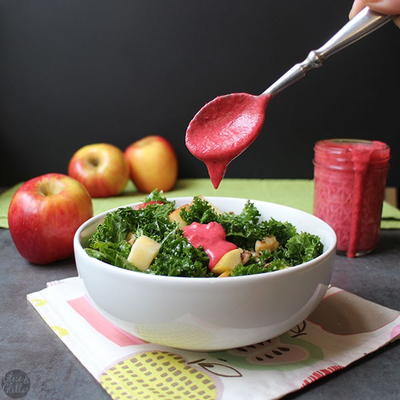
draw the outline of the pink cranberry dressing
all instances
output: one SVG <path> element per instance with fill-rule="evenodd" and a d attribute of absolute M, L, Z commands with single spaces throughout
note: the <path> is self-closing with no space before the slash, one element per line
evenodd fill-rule
<path fill-rule="evenodd" d="M 216 98 L 204 106 L 195 116 L 189 125 L 186 134 L 186 146 L 192 154 L 206 164 L 213 186 L 217 188 L 225 173 L 228 164 L 245 150 L 256 139 L 263 125 L 266 107 L 270 99 L 269 95 L 255 96 L 244 93 L 237 93 Z"/>
<path fill-rule="evenodd" d="M 183 227 L 183 233 L 191 245 L 197 248 L 201 246 L 209 257 L 209 268 L 212 269 L 224 254 L 232 250 L 237 248 L 237 246 L 230 242 L 226 241 L 226 234 L 222 225 L 216 222 L 211 222 L 207 224 L 202 224 L 194 222 L 187 226 Z"/>
<path fill-rule="evenodd" d="M 340 139 L 318 141 L 315 146 L 314 171 L 314 214 L 322 219 L 332 226 L 337 235 L 338 241 L 337 247 L 338 251 L 345 252 L 348 257 L 353 257 L 370 252 L 376 247 L 378 241 L 383 200 L 390 155 L 390 149 L 385 143 L 374 141 L 364 141 Z"/>

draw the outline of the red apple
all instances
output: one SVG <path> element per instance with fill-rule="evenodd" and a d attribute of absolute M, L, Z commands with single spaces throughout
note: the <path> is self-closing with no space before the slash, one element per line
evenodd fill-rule
<path fill-rule="evenodd" d="M 172 189 L 176 182 L 178 170 L 178 161 L 174 150 L 170 142 L 160 136 L 148 136 L 131 144 L 125 151 L 125 155 L 130 167 L 130 175 L 133 182 L 139 191 L 146 193 L 150 193 L 154 189 L 168 191 Z"/>
<path fill-rule="evenodd" d="M 84 146 L 75 153 L 69 163 L 68 174 L 80 182 L 85 186 L 92 197 L 107 197 L 120 194 L 124 189 L 129 179 L 129 167 L 122 151 L 113 145 L 104 143 L 98 143 Z"/>
<path fill-rule="evenodd" d="M 8 217 L 10 232 L 17 249 L 23 257 L 33 263 L 40 264 L 45 264 L 71 256 L 73 251 L 73 237 L 78 227 L 93 215 L 92 202 L 89 194 L 84 186 L 77 181 L 63 174 L 50 173 L 32 179 L 23 184 L 14 195 L 9 206 Z"/>

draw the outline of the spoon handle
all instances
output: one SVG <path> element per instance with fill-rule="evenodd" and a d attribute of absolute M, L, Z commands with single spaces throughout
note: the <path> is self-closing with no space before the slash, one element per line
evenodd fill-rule
<path fill-rule="evenodd" d="M 339 30 L 336 34 L 317 50 L 312 50 L 304 61 L 295 65 L 282 76 L 265 91 L 261 94 L 267 94 L 274 96 L 283 90 L 301 79 L 311 70 L 322 66 L 324 61 L 332 55 L 355 42 L 384 25 L 393 18 L 393 16 L 380 14 L 373 11 L 366 7 Z"/>

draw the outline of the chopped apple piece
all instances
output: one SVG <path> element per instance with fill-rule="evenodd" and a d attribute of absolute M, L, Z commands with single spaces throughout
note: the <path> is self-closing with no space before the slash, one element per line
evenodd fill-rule
<path fill-rule="evenodd" d="M 171 222 L 176 222 L 180 228 L 181 228 L 187 225 L 187 224 L 182 218 L 180 215 L 180 213 L 183 208 L 187 208 L 190 207 L 190 204 L 186 204 L 179 207 L 170 213 L 168 217 Z"/>
<path fill-rule="evenodd" d="M 230 276 L 231 271 L 226 271 L 224 272 L 217 277 L 220 277 L 221 278 Z"/>
<path fill-rule="evenodd" d="M 277 240 L 275 236 L 269 236 L 267 237 L 266 237 L 262 240 L 257 240 L 255 244 L 255 251 L 258 252 L 262 251 L 267 250 L 271 252 L 276 250 L 279 246 L 279 242 Z"/>
<path fill-rule="evenodd" d="M 217 274 L 221 274 L 225 272 L 230 272 L 233 268 L 239 264 L 241 264 L 241 254 L 243 250 L 239 248 L 226 252 L 221 258 L 212 269 L 212 273 L 213 272 Z"/>
<path fill-rule="evenodd" d="M 144 235 L 136 239 L 136 240 L 132 246 L 130 253 L 127 259 L 132 264 L 139 269 L 143 271 L 147 269 L 160 250 L 161 244 L 148 237 Z"/>

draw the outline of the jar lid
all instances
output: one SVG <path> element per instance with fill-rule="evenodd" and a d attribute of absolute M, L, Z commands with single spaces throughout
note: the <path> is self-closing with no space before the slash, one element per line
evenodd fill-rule
<path fill-rule="evenodd" d="M 333 139 L 329 139 L 316 142 L 314 149 L 316 153 L 323 153 L 330 157 L 334 158 L 338 161 L 355 161 L 355 158 L 364 158 L 370 163 L 381 163 L 389 161 L 390 157 L 390 149 L 388 145 L 382 142 L 378 141 L 355 139 L 350 139 L 337 138 Z"/>

